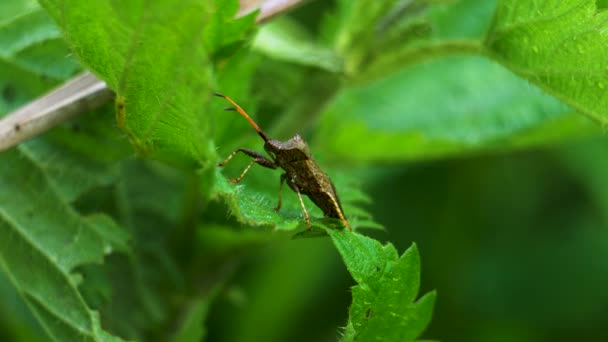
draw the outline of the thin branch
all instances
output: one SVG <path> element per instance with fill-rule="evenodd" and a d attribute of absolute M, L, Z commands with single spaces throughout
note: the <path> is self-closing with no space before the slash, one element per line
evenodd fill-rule
<path fill-rule="evenodd" d="M 104 82 L 88 71 L 81 74 L 65 82 L 57 88 L 10 113 L 0 120 L 0 152 L 17 145 L 50 129 L 70 118 L 98 107 L 112 99 L 113 93 Z M 257 9 L 261 10 L 255 20 L 260 23 L 285 12 L 300 4 L 304 0 L 241 0 L 240 7 L 237 17 L 243 16 Z"/>
<path fill-rule="evenodd" d="M 0 122 L 0 151 L 10 148 L 51 128 L 76 115 L 98 107 L 110 100 L 113 95 L 104 82 L 99 80 L 92 73 L 86 72 L 68 81 L 59 87 L 44 96 L 34 100 L 4 117 Z"/>

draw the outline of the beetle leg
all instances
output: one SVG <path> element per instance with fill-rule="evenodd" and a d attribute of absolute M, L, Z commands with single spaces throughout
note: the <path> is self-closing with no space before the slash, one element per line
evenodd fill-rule
<path fill-rule="evenodd" d="M 241 152 L 253 158 L 254 158 L 251 162 L 238 177 L 233 179 L 228 179 L 233 183 L 239 183 L 254 163 L 256 163 L 262 166 L 272 169 L 276 169 L 276 164 L 271 160 L 267 158 L 260 153 L 249 149 L 240 148 L 231 154 L 222 162 L 217 165 L 222 167 L 228 163 L 238 152 Z"/>
<path fill-rule="evenodd" d="M 298 186 L 292 181 L 290 184 L 298 196 L 301 206 L 302 207 L 309 231 L 311 230 L 311 224 L 310 219 L 304 204 L 303 199 Z"/>
<path fill-rule="evenodd" d="M 352 231 L 352 228 L 349 223 L 344 216 L 340 205 L 338 203 L 336 199 L 334 198 L 332 194 L 328 194 L 337 211 L 339 218 L 346 227 L 351 231 Z"/>
<path fill-rule="evenodd" d="M 284 172 L 280 177 L 280 185 L 279 190 L 278 203 L 276 208 L 274 208 L 275 211 L 279 211 L 281 207 L 282 203 L 282 193 L 283 185 L 286 179 L 286 175 Z"/>
<path fill-rule="evenodd" d="M 239 148 L 228 156 L 225 160 L 217 164 L 220 168 L 221 167 L 225 166 L 239 151 L 253 158 L 259 164 L 267 168 L 276 169 L 276 164 L 272 161 L 260 153 L 256 151 L 248 149 L 243 148 Z"/>
<path fill-rule="evenodd" d="M 255 162 L 255 160 L 252 160 L 248 165 L 237 178 L 229 178 L 230 181 L 235 184 L 240 182 L 245 175 L 249 170 L 251 167 Z"/>

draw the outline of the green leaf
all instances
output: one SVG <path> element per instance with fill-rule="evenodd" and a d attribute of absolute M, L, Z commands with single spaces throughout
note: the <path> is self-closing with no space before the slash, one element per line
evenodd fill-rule
<path fill-rule="evenodd" d="M 241 19 L 233 25 L 229 25 L 228 17 L 233 15 L 237 1 L 217 2 L 199 0 L 183 1 L 177 6 L 172 1 L 157 1 L 150 3 L 133 1 L 124 6 L 108 0 L 91 2 L 74 1 L 67 3 L 45 0 L 43 4 L 62 29 L 66 38 L 80 61 L 107 82 L 118 94 L 117 125 L 126 132 L 138 153 L 185 166 L 193 166 L 215 160 L 216 156 L 212 141 L 212 121 L 215 114 L 205 113 L 205 107 L 213 84 L 210 54 L 228 40 L 233 41 L 250 29 L 252 22 L 250 17 Z M 225 32 L 213 28 L 221 24 L 231 30 Z"/>
<path fill-rule="evenodd" d="M 0 60 L 10 64 L 17 69 L 55 79 L 66 79 L 80 69 L 73 59 L 68 57 L 69 51 L 62 39 L 59 31 L 45 12 L 34 3 L 29 3 L 25 1 L 10 1 L 18 5 L 22 5 L 22 8 L 14 8 L 14 14 L 10 11 L 0 14 Z"/>
<path fill-rule="evenodd" d="M 417 248 L 414 244 L 399 258 L 396 249 L 390 244 L 384 245 L 377 241 L 359 234 L 344 230 L 326 229 L 341 255 L 350 273 L 358 284 L 352 288 L 353 303 L 349 311 L 349 320 L 342 341 L 414 341 L 423 331 L 430 322 L 435 298 L 435 292 L 430 292 L 414 302 L 419 291 L 420 273 L 420 262 Z"/>
<path fill-rule="evenodd" d="M 70 56 L 67 47 L 60 39 L 60 34 L 46 13 L 34 1 L 4 1 L 0 7 L 0 115 L 9 112 L 33 97 L 41 94 L 59 81 L 66 79 L 80 68 Z"/>
<path fill-rule="evenodd" d="M 49 139 L 36 138 L 0 155 L 1 202 L 0 207 L 0 239 L 5 243 L 0 252 L 0 260 L 3 270 L 47 333 L 56 340 L 113 340 L 111 336 L 101 330 L 98 316 L 82 298 L 82 274 L 74 269 L 93 263 L 101 264 L 105 256 L 116 251 L 128 253 L 127 234 L 108 216 L 95 211 L 86 216 L 76 211 L 74 204 L 82 195 L 92 190 L 115 182 L 118 176 L 116 165 L 107 163 L 125 155 L 123 146 L 106 114 L 108 110 L 101 109 L 85 118 L 65 123 L 48 135 Z M 8 12 L 0 11 L 0 86 L 2 90 L 0 101 L 0 113 L 4 113 L 47 90 L 61 80 L 65 79 L 81 68 L 70 56 L 68 48 L 60 38 L 60 33 L 46 13 L 33 1 L 9 1 Z"/>
<path fill-rule="evenodd" d="M 0 24 L 1 24 L 7 21 L 11 21 L 14 18 L 39 8 L 37 1 L 33 0 L 22 0 L 18 1 L 16 0 L 14 1 L 5 1 L 0 4 Z"/>
<path fill-rule="evenodd" d="M 44 341 L 48 340 L 48 336 L 44 331 L 26 304 L 21 298 L 19 294 L 6 276 L 5 272 L 0 272 L 0 304 L 0 314 L 3 318 L 3 322 L 0 322 L 0 327 L 3 339 L 14 341 Z"/>
<path fill-rule="evenodd" d="M 396 50 L 428 36 L 430 30 L 427 22 L 419 16 L 426 10 L 429 0 L 402 1 L 393 0 L 387 1 L 343 1 L 338 1 L 337 12 L 338 28 L 334 34 L 335 47 L 344 60 L 346 75 L 356 76 L 377 60 L 390 56 Z M 327 25 L 334 25 L 335 21 L 329 21 Z"/>
<path fill-rule="evenodd" d="M 368 82 L 394 74 L 413 64 L 451 55 L 478 55 L 483 53 L 483 40 L 490 24 L 496 5 L 494 0 L 481 1 L 477 0 L 462 0 L 460 1 L 440 1 L 426 8 L 419 2 L 411 2 L 414 11 L 423 12 L 417 17 L 402 20 L 401 25 L 405 25 L 402 32 L 397 35 L 390 45 L 383 48 L 375 48 L 377 56 L 365 70 L 355 76 L 354 80 L 358 83 Z"/>
<path fill-rule="evenodd" d="M 428 15 L 428 19 L 433 27 L 432 36 L 433 40 L 462 39 L 482 39 L 486 34 L 496 8 L 496 0 L 461 0 L 459 1 L 451 1 L 444 4 L 438 4 L 429 8 Z"/>
<path fill-rule="evenodd" d="M 0 58 L 0 115 L 4 115 L 34 97 L 41 94 L 58 81 L 47 79 L 42 80 L 38 74 L 15 66 L 12 62 Z"/>
<path fill-rule="evenodd" d="M 206 49 L 209 54 L 216 55 L 222 50 L 244 42 L 246 37 L 243 34 L 253 29 L 257 15 L 256 11 L 235 20 L 239 7 L 239 1 L 232 1 L 216 0 L 214 5 L 216 12 L 210 18 L 210 20 L 204 31 L 204 41 Z"/>
<path fill-rule="evenodd" d="M 608 53 L 608 11 L 598 11 L 595 0 L 560 0 L 540 1 L 527 0 L 518 2 L 508 1 L 499 1 L 493 25 L 485 42 L 492 55 L 515 73 L 537 85 L 582 113 L 603 124 L 608 124 L 608 61 L 606 57 Z"/>
<path fill-rule="evenodd" d="M 278 212 L 274 210 L 278 199 L 280 173 L 259 167 L 256 171 L 250 171 L 240 184 L 236 185 L 229 182 L 220 172 L 220 168 L 215 168 L 216 180 L 213 190 L 214 196 L 223 198 L 230 211 L 239 221 L 249 225 L 270 227 L 280 230 L 293 230 L 297 228 L 305 228 L 306 225 L 297 195 L 286 186 L 284 187 L 282 208 Z M 359 204 L 369 202 L 369 198 L 359 190 L 354 175 L 348 175 L 345 171 L 333 170 L 325 170 L 331 175 L 337 176 L 332 178 L 342 204 L 346 217 L 353 228 L 361 227 L 376 228 L 382 227 L 371 220 L 369 213 L 359 207 Z M 321 211 L 307 196 L 303 196 L 304 204 L 310 216 L 312 227 L 323 227 L 327 225 L 341 225 L 338 220 L 324 218 Z M 230 174 L 237 171 L 229 168 Z M 241 162 L 242 168 L 247 165 Z M 273 172 L 274 177 L 268 175 Z"/>
<path fill-rule="evenodd" d="M 370 83 L 344 88 L 326 108 L 321 117 L 319 129 L 312 144 L 314 149 L 319 149 L 341 159 L 357 162 L 405 160 L 434 158 L 483 150 L 505 149 L 535 143 L 545 143 L 572 137 L 601 134 L 600 129 L 584 118 L 577 118 L 571 109 L 531 86 L 499 65 L 479 57 L 449 57 L 412 66 L 390 76 Z"/>
<path fill-rule="evenodd" d="M 38 139 L 28 143 L 27 147 L 22 147 L 21 152 L 31 158 L 46 176 L 51 184 L 59 191 L 62 198 L 68 203 L 72 202 L 85 192 L 92 188 L 99 186 L 107 185 L 117 180 L 118 172 L 116 165 L 110 165 L 85 158 L 81 155 L 76 153 L 71 153 L 62 146 Z"/>
<path fill-rule="evenodd" d="M 152 161 L 133 160 L 120 163 L 120 181 L 91 193 L 78 201 L 79 207 L 86 210 L 92 206 L 95 211 L 100 209 L 114 214 L 132 235 L 132 247 L 126 255 L 114 255 L 101 266 L 93 265 L 82 269 L 85 281 L 80 287 L 88 303 L 100 312 L 102 322 L 108 330 L 130 340 L 146 340 L 153 336 L 168 338 L 175 333 L 175 327 L 181 323 L 183 313 L 190 310 L 191 301 L 199 297 L 198 282 L 187 281 L 188 269 L 179 258 L 183 257 L 193 259 L 192 255 L 198 253 L 191 234 L 199 212 L 190 213 L 187 209 L 193 199 L 187 196 L 188 191 L 197 190 L 188 183 L 194 176 L 191 172 L 174 168 Z M 205 267 L 198 265 L 197 272 L 208 272 Z"/>
<path fill-rule="evenodd" d="M 283 61 L 290 62 L 307 66 L 314 66 L 334 73 L 340 72 L 342 68 L 341 61 L 337 55 L 330 49 L 323 47 L 316 43 L 308 33 L 294 21 L 287 18 L 279 18 L 261 27 L 253 43 L 253 49 L 272 58 Z"/>
<path fill-rule="evenodd" d="M 104 256 L 115 250 L 127 250 L 126 237 L 119 227 L 106 216 L 100 215 L 86 217 L 78 215 L 65 199 L 76 190 L 65 188 L 66 183 L 48 176 L 37 159 L 27 152 L 29 147 L 25 146 L 2 153 L 0 166 L 0 180 L 3 190 L 0 194 L 0 233 L 2 244 L 0 248 L 0 261 L 4 270 L 49 334 L 56 340 L 111 340 L 100 329 L 97 315 L 89 309 L 77 290 L 78 276 L 71 271 L 77 266 L 89 263 L 101 263 Z"/>

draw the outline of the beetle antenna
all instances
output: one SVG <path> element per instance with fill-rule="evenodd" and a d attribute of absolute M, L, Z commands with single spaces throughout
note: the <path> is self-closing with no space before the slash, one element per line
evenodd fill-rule
<path fill-rule="evenodd" d="M 265 134 L 247 113 L 233 100 L 229 97 L 225 95 L 218 93 L 214 93 L 215 96 L 221 97 L 231 103 L 234 107 L 229 107 L 225 109 L 228 110 L 235 110 L 249 121 L 249 122 L 266 143 L 270 140 L 268 138 Z"/>

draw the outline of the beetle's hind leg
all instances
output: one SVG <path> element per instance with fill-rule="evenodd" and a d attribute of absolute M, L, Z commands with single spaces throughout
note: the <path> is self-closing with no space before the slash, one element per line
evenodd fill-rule
<path fill-rule="evenodd" d="M 303 200 L 299 187 L 292 181 L 290 184 L 292 188 L 296 193 L 298 195 L 299 201 L 301 205 L 309 231 L 311 230 L 311 224 L 309 216 L 305 206 Z"/>
<path fill-rule="evenodd" d="M 224 167 L 239 151 L 253 158 L 253 159 L 249 164 L 237 178 L 230 178 L 229 180 L 233 183 L 239 183 L 254 163 L 256 163 L 262 166 L 272 169 L 276 169 L 276 164 L 271 160 L 267 158 L 260 153 L 252 150 L 241 148 L 231 154 L 222 162 L 217 165 L 220 167 Z"/>

